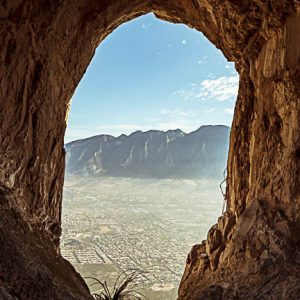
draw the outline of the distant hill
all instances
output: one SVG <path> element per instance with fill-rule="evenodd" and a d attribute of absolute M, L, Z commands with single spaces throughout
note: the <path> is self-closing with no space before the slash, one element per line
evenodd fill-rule
<path fill-rule="evenodd" d="M 71 142 L 65 145 L 66 153 L 66 170 L 68 174 L 101 176 L 102 175 L 122 177 L 161 178 L 198 178 L 209 177 L 220 178 L 226 166 L 228 150 L 230 128 L 226 126 L 202 126 L 197 130 L 188 134 L 178 129 L 176 130 L 162 131 L 152 130 L 145 132 L 137 131 L 129 135 L 122 135 L 118 137 L 114 137 L 109 135 L 100 135 L 84 139 Z"/>

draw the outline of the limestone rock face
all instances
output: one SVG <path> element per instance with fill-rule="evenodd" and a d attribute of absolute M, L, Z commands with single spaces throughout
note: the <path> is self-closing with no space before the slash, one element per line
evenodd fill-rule
<path fill-rule="evenodd" d="M 240 86 L 231 133 L 228 163 L 227 194 L 227 211 L 210 231 L 207 240 L 194 247 L 188 256 L 186 268 L 180 285 L 178 299 L 298 299 L 300 292 L 300 234 L 300 52 L 300 9 L 298 0 L 248 0 L 244 1 L 228 0 L 155 0 L 116 0 L 112 1 L 84 0 L 37 1 L 3 0 L 0 4 L 0 190 L 0 299 L 91 299 L 87 287 L 71 265 L 64 261 L 59 254 L 59 239 L 61 231 L 61 205 L 65 155 L 63 144 L 67 113 L 74 90 L 85 71 L 99 43 L 115 28 L 126 21 L 151 11 L 160 18 L 173 22 L 184 23 L 204 33 L 224 54 L 228 60 L 235 62 L 240 76 Z"/>

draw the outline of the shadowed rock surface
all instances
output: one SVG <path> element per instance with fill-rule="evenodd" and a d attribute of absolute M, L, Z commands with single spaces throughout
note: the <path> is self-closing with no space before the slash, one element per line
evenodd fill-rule
<path fill-rule="evenodd" d="M 72 142 L 65 145 L 66 153 L 66 172 L 78 175 L 94 175 L 99 176 L 103 175 L 121 177 L 160 178 L 197 178 L 212 177 L 220 179 L 226 166 L 226 161 L 228 153 L 229 137 L 229 127 L 225 126 L 203 126 L 195 131 L 187 134 L 180 130 L 170 130 L 166 132 L 154 130 L 146 132 L 136 131 L 128 136 L 124 135 L 115 138 L 109 135 L 100 135 L 85 139 Z"/>
<path fill-rule="evenodd" d="M 240 85 L 231 132 L 227 174 L 227 212 L 209 232 L 207 241 L 194 247 L 188 257 L 186 268 L 179 290 L 179 300 L 221 299 L 299 299 L 300 290 L 299 260 L 300 228 L 300 86 L 300 9 L 298 0 L 248 0 L 244 1 L 228 0 L 155 0 L 120 0 L 90 1 L 80 0 L 40 1 L 2 0 L 0 4 L 0 172 L 1 237 L 0 252 L 0 299 L 40 299 L 42 293 L 45 299 L 91 299 L 87 288 L 71 266 L 62 260 L 59 253 L 59 243 L 61 220 L 61 205 L 65 155 L 63 142 L 66 125 L 66 117 L 74 90 L 85 71 L 99 43 L 115 28 L 126 21 L 151 11 L 160 18 L 172 22 L 185 24 L 200 31 L 223 52 L 227 59 L 234 62 L 240 75 Z"/>

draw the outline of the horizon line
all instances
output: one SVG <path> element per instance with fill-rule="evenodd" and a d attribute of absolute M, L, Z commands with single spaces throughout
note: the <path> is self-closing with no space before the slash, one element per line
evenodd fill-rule
<path fill-rule="evenodd" d="M 144 130 L 146 131 L 140 130 L 136 130 L 132 132 L 129 134 L 125 134 L 123 133 L 119 135 L 115 136 L 111 134 L 105 134 L 105 133 L 93 135 L 88 137 L 73 140 L 71 141 L 63 144 L 65 145 L 76 142 L 93 138 L 102 136 L 106 136 L 111 137 L 116 139 L 122 136 L 124 136 L 128 137 L 132 135 L 137 132 L 146 133 L 151 131 L 160 132 L 166 133 L 170 131 L 177 131 L 179 130 L 186 135 L 188 135 L 199 130 L 200 128 L 205 127 L 224 127 L 231 128 L 231 126 L 226 125 L 222 124 L 212 125 L 208 124 L 206 125 L 202 125 L 196 129 L 191 131 L 192 132 L 187 133 L 179 128 L 173 129 L 164 130 L 154 129 Z"/>

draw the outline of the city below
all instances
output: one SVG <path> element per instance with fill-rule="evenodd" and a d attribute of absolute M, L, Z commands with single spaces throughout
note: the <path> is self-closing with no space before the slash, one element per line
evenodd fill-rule
<path fill-rule="evenodd" d="M 140 270 L 142 274 L 139 279 L 139 291 L 152 300 L 176 300 L 178 286 L 183 272 L 187 255 L 193 245 L 201 242 L 206 236 L 208 229 L 217 221 L 217 217 L 221 214 L 223 203 L 218 181 L 209 180 L 153 179 L 142 179 L 103 177 L 83 177 L 67 176 L 64 188 L 63 211 L 63 229 L 61 245 L 63 255 L 77 270 L 84 277 L 92 276 L 102 281 L 107 281 L 109 286 L 112 286 L 120 273 L 134 269 Z M 92 281 L 86 279 L 92 291 L 96 291 L 99 286 L 95 285 L 91 286 Z"/>

